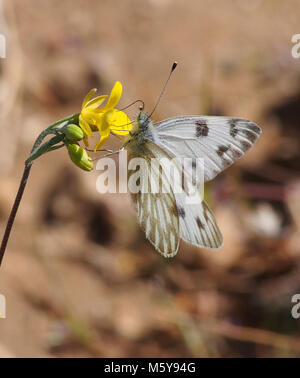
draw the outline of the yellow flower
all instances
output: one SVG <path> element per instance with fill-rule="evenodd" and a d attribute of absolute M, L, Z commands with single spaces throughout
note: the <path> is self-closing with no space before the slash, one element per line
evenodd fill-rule
<path fill-rule="evenodd" d="M 94 151 L 100 148 L 105 143 L 109 136 L 111 131 L 119 135 L 126 135 L 132 127 L 129 117 L 122 111 L 115 109 L 115 107 L 118 103 L 122 94 L 122 84 L 117 80 L 112 90 L 109 98 L 105 106 L 99 108 L 108 96 L 106 95 L 98 96 L 93 99 L 91 99 L 98 89 L 94 88 L 88 93 L 83 102 L 81 112 L 79 118 L 79 125 L 82 129 L 84 133 L 84 142 L 88 147 L 88 137 L 93 137 L 93 131 L 98 129 L 100 136 L 100 140 L 96 145 Z"/>

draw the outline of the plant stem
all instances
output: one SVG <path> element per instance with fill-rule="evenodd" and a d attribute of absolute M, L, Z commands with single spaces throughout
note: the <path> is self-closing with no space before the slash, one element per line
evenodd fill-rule
<path fill-rule="evenodd" d="M 2 241 L 0 249 L 0 266 L 1 266 L 10 234 L 14 221 L 20 202 L 22 198 L 23 194 L 27 181 L 30 171 L 32 164 L 32 162 L 26 162 L 23 174 L 17 194 L 8 220 Z"/>
<path fill-rule="evenodd" d="M 50 134 L 53 134 L 53 129 L 58 126 L 65 122 L 78 122 L 79 113 L 63 118 L 53 123 L 40 133 L 34 144 L 29 157 L 25 162 L 25 166 L 23 174 L 15 200 L 8 219 L 3 237 L 0 248 L 0 266 L 1 266 L 11 231 L 15 218 L 17 212 L 26 186 L 27 181 L 33 162 L 33 160 L 45 153 L 64 146 L 64 144 L 56 145 L 55 144 L 60 142 L 64 137 L 61 135 L 57 135 L 47 142 L 41 147 L 40 146 L 45 137 Z"/>

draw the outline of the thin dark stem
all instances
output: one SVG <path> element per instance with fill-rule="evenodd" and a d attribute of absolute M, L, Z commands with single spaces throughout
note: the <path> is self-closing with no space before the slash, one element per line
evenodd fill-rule
<path fill-rule="evenodd" d="M 29 158 L 26 160 L 23 174 L 17 194 L 8 220 L 6 226 L 0 249 L 0 266 L 1 266 L 11 231 L 15 218 L 20 202 L 22 198 L 27 181 L 33 161 L 40 156 L 45 153 L 64 146 L 65 143 L 56 145 L 63 140 L 64 136 L 62 134 L 58 134 L 53 130 L 61 125 L 65 122 L 69 123 L 74 122 L 78 123 L 79 113 L 77 113 L 70 116 L 64 118 L 53 123 L 40 133 L 40 134 L 36 140 L 30 154 Z M 45 137 L 51 134 L 57 134 L 53 138 L 46 142 L 41 146 L 42 143 Z"/>
<path fill-rule="evenodd" d="M 10 234 L 15 218 L 20 202 L 22 198 L 27 181 L 30 171 L 32 164 L 32 162 L 26 162 L 23 174 L 18 191 L 16 196 L 15 201 L 10 214 L 6 227 L 2 241 L 0 249 L 0 265 L 1 267 L 3 257 L 5 253 L 6 248 L 9 238 Z"/>

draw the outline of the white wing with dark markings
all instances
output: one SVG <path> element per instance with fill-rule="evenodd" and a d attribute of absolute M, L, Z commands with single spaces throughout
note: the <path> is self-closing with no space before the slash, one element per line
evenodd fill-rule
<path fill-rule="evenodd" d="M 200 248 L 215 249 L 219 249 L 223 244 L 223 238 L 213 214 L 204 200 L 202 200 L 198 191 L 198 203 L 190 203 L 188 196 L 185 192 L 175 195 L 179 219 L 180 237 L 184 241 Z M 195 195 L 193 195 L 193 199 L 195 202 Z"/>
<path fill-rule="evenodd" d="M 204 159 L 204 181 L 211 181 L 216 175 L 231 165 L 245 153 L 255 142 L 261 133 L 261 130 L 258 125 L 245 119 L 237 118 L 211 116 L 188 116 L 173 118 L 154 124 L 156 137 L 155 141 L 171 158 L 175 157 L 202 158 Z M 188 174 L 192 175 L 192 167 L 190 167 Z M 152 140 L 151 134 L 145 136 Z M 202 183 L 198 182 L 198 186 Z"/>
<path fill-rule="evenodd" d="M 180 239 L 179 232 L 179 221 L 176 203 L 173 191 L 169 186 L 169 182 L 163 170 L 161 170 L 154 164 L 151 165 L 151 159 L 170 159 L 165 152 L 151 141 L 147 141 L 143 146 L 143 155 L 144 163 L 139 180 L 140 188 L 139 193 L 131 193 L 131 197 L 136 209 L 138 221 L 147 238 L 160 254 L 166 257 L 173 257 L 177 253 Z M 129 165 L 132 158 L 141 158 L 140 154 L 129 148 L 128 149 L 128 159 Z M 128 184 L 135 171 L 128 169 Z M 151 191 L 151 187 L 156 188 L 155 192 Z"/>
<path fill-rule="evenodd" d="M 134 134 L 126 147 L 129 153 L 129 159 L 136 157 L 142 157 L 146 162 L 140 181 L 141 190 L 135 194 L 131 193 L 137 212 L 138 220 L 148 239 L 160 253 L 166 257 L 173 257 L 178 251 L 180 238 L 189 243 L 201 248 L 218 249 L 223 245 L 223 239 L 214 217 L 207 204 L 201 197 L 199 188 L 203 181 L 210 181 L 219 173 L 231 165 L 245 153 L 255 142 L 262 131 L 255 123 L 240 118 L 192 116 L 172 118 L 158 123 L 153 126 L 151 121 L 147 115 L 144 113 L 139 115 L 139 122 L 144 125 Z M 151 162 L 153 158 L 170 160 L 188 158 L 192 162 L 183 166 L 174 161 L 173 167 L 177 174 L 171 176 L 176 182 L 175 188 L 169 186 L 170 177 L 163 163 L 160 168 L 153 169 Z M 146 189 L 151 186 L 150 182 L 160 189 L 155 193 Z M 187 190 L 181 181 L 183 177 L 189 182 L 191 189 Z M 196 163 L 199 158 L 204 160 L 204 166 Z M 128 173 L 129 181 L 132 176 L 129 169 Z M 142 193 L 144 188 L 147 193 Z M 183 191 L 177 191 L 181 187 Z"/>

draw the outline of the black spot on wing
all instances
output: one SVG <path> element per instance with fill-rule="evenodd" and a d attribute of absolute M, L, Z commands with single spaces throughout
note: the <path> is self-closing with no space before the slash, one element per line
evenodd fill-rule
<path fill-rule="evenodd" d="M 241 146 L 242 144 L 243 151 L 247 151 L 251 146 L 252 144 L 247 141 L 241 141 Z"/>
<path fill-rule="evenodd" d="M 203 203 L 203 214 L 206 222 L 210 221 L 209 220 L 208 214 L 209 210 L 209 209 L 206 203 L 204 201 Z"/>
<path fill-rule="evenodd" d="M 196 222 L 198 226 L 200 229 L 204 229 L 204 225 L 201 221 L 199 217 L 197 217 L 196 220 Z"/>
<path fill-rule="evenodd" d="M 195 122 L 196 128 L 196 137 L 207 136 L 208 136 L 209 128 L 208 128 L 206 120 L 202 119 L 200 119 Z"/>
<path fill-rule="evenodd" d="M 178 211 L 178 215 L 183 218 L 185 218 L 185 211 L 183 207 L 178 206 L 177 211 Z"/>
<path fill-rule="evenodd" d="M 249 122 L 247 125 L 248 128 L 252 131 L 259 135 L 261 134 L 261 130 L 259 126 L 252 122 Z"/>
<path fill-rule="evenodd" d="M 229 149 L 230 147 L 223 145 L 222 145 L 218 147 L 217 153 L 221 158 L 225 152 L 226 153 Z"/>
<path fill-rule="evenodd" d="M 232 160 L 228 159 L 226 159 L 222 158 L 222 168 L 224 169 L 228 167 L 232 164 Z"/>
<path fill-rule="evenodd" d="M 191 172 L 192 178 L 192 184 L 195 185 L 196 185 L 197 181 L 196 179 L 197 175 L 197 169 L 196 171 L 197 166 L 196 159 L 193 158 L 191 166 L 192 168 Z"/>
<path fill-rule="evenodd" d="M 231 146 L 230 151 L 234 160 L 236 160 L 240 158 L 243 154 L 242 152 L 237 149 L 236 149 Z"/>
<path fill-rule="evenodd" d="M 233 118 L 229 119 L 230 132 L 230 136 L 234 138 L 238 133 L 237 124 L 239 121 L 239 119 L 237 118 Z"/>
<path fill-rule="evenodd" d="M 252 143 L 254 143 L 256 141 L 257 137 L 258 136 L 249 130 L 245 129 L 244 129 L 240 131 L 242 132 L 242 134 Z"/>

